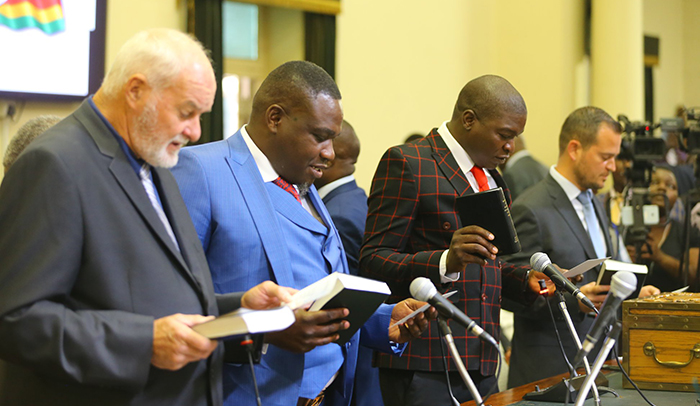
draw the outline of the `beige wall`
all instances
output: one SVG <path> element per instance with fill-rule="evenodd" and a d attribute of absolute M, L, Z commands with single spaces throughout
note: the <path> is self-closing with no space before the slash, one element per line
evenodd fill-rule
<path fill-rule="evenodd" d="M 684 0 L 644 0 L 644 35 L 658 37 L 660 41 L 659 64 L 653 68 L 654 92 L 654 121 L 658 122 L 660 117 L 674 117 L 676 107 L 684 102 L 684 61 L 683 6 Z M 637 120 L 641 120 L 645 117 L 636 117 Z M 696 19 L 700 14 L 695 14 Z"/>
<path fill-rule="evenodd" d="M 683 17 L 682 21 L 683 31 L 683 45 L 682 52 L 684 60 L 683 67 L 683 86 L 684 90 L 683 101 L 686 106 L 691 107 L 700 106 L 700 25 L 698 22 L 698 16 L 700 16 L 700 1 L 696 0 L 683 0 Z"/>
<path fill-rule="evenodd" d="M 442 0 L 436 3 L 417 0 L 345 0 L 338 21 L 337 62 L 337 80 L 343 93 L 346 118 L 355 126 L 363 146 L 356 176 L 361 186 L 368 189 L 379 158 L 388 147 L 399 143 L 411 132 L 425 133 L 449 118 L 458 92 L 468 80 L 486 73 L 499 74 L 509 79 L 524 96 L 529 112 L 524 135 L 532 153 L 546 164 L 553 164 L 557 156 L 557 136 L 563 119 L 572 109 L 590 102 L 590 70 L 587 59 L 583 54 L 583 0 L 562 1 L 558 0 Z M 700 14 L 700 0 L 644 0 L 644 33 L 661 36 L 661 62 L 656 71 L 657 117 L 668 115 L 679 101 L 691 106 L 700 106 L 700 26 L 694 19 Z M 106 61 L 108 67 L 122 43 L 135 32 L 150 27 L 185 28 L 184 0 L 120 0 L 108 2 Z M 10 135 L 26 121 L 40 114 L 68 115 L 78 104 L 27 103 L 18 122 L 4 123 Z M 275 41 L 278 62 L 299 54 L 300 37 L 296 34 Z M 270 18 L 275 21 L 286 20 L 293 29 L 301 23 L 300 13 L 283 11 Z"/>
<path fill-rule="evenodd" d="M 354 126 L 362 142 L 362 150 L 356 176 L 361 187 L 369 188 L 377 162 L 388 147 L 399 143 L 411 132 L 425 133 L 450 117 L 459 91 L 467 81 L 483 74 L 497 74 L 509 79 L 522 94 L 528 106 L 529 114 L 525 132 L 528 146 L 538 158 L 548 164 L 554 163 L 557 156 L 556 138 L 563 119 L 575 107 L 578 94 L 586 89 L 577 89 L 577 66 L 583 61 L 583 1 L 540 0 L 536 11 L 530 2 L 511 0 L 492 2 L 456 0 L 427 3 L 419 0 L 378 2 L 370 0 L 354 0 L 343 2 L 343 12 L 338 21 L 338 59 L 337 80 L 343 93 L 345 116 Z"/>

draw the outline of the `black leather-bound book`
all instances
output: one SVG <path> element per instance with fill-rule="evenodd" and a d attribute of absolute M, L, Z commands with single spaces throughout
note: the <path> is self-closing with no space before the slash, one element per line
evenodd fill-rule
<path fill-rule="evenodd" d="M 517 253 L 522 249 L 511 216 L 510 211 L 503 191 L 501 187 L 485 191 L 462 196 L 457 198 L 456 205 L 463 227 L 471 225 L 477 225 L 491 232 L 494 236 L 493 244 L 498 248 L 498 255 L 503 255 Z"/>

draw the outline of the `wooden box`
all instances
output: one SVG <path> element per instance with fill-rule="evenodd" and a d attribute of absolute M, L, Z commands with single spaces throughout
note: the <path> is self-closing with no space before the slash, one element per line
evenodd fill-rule
<path fill-rule="evenodd" d="M 642 389 L 670 390 L 675 391 L 693 391 L 693 378 L 700 379 L 700 293 L 666 293 L 642 299 L 634 299 L 623 302 L 623 330 L 621 339 L 623 364 L 633 381 Z M 623 378 L 623 387 L 632 388 L 628 381 Z"/>

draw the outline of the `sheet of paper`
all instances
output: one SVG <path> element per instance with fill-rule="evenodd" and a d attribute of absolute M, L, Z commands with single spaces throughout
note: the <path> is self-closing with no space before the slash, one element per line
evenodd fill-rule
<path fill-rule="evenodd" d="M 608 257 L 603 258 L 593 259 L 587 260 L 563 273 L 564 277 L 571 278 L 580 275 L 605 261 Z"/>
<path fill-rule="evenodd" d="M 430 306 L 430 304 L 426 304 L 408 315 L 397 322 L 391 325 L 389 328 L 391 328 L 397 325 L 400 325 L 404 323 L 418 314 L 423 312 L 427 310 Z M 446 298 L 448 298 L 455 294 L 458 291 L 454 290 L 456 291 L 451 291 L 443 295 Z"/>

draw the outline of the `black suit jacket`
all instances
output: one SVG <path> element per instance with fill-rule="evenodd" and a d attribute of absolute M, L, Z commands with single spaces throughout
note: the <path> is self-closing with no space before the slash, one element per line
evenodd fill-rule
<path fill-rule="evenodd" d="M 522 252 L 505 257 L 510 261 L 521 264 L 529 263 L 530 257 L 536 252 L 545 252 L 554 263 L 568 270 L 584 261 L 597 257 L 590 239 L 573 206 L 564 191 L 549 173 L 544 180 L 524 192 L 511 206 L 511 213 L 522 247 Z M 509 387 L 517 386 L 568 371 L 559 348 L 546 301 L 540 296 L 528 309 L 507 302 L 504 307 L 514 310 L 514 332 L 509 377 Z M 567 305 L 582 342 L 594 319 L 581 312 L 577 300 L 567 292 L 565 296 Z M 578 351 L 557 305 L 558 298 L 554 297 L 549 299 L 567 355 L 571 361 Z M 605 210 L 597 199 L 592 200 L 602 230 L 608 230 L 609 226 Z M 584 273 L 581 285 L 597 280 L 597 268 Z M 617 259 L 609 233 L 604 233 L 608 255 Z"/>
<path fill-rule="evenodd" d="M 516 161 L 513 165 L 503 172 L 503 178 L 510 190 L 513 202 L 527 189 L 544 179 L 548 171 L 547 167 L 529 155 L 526 155 Z"/>
<path fill-rule="evenodd" d="M 204 253 L 172 175 L 165 169 L 153 169 L 154 182 L 180 247 L 178 252 L 158 217 L 137 175 L 106 125 L 86 101 L 77 111 L 34 141 L 18 159 L 0 186 L 0 357 L 3 361 L 4 379 L 0 384 L 0 405 L 221 405 L 221 347 L 207 360 L 191 363 L 178 371 L 164 371 L 150 365 L 154 319 L 176 313 L 214 315 L 219 313 Z M 236 306 L 237 297 L 221 298 L 228 310 Z"/>
<path fill-rule="evenodd" d="M 390 148 L 383 156 L 376 171 L 368 201 L 369 209 L 361 255 L 360 274 L 387 282 L 392 291 L 391 300 L 397 301 L 410 296 L 409 285 L 417 277 L 429 277 L 441 292 L 457 290 L 458 294 L 451 298 L 458 308 L 479 324 L 491 335 L 498 338 L 501 292 L 519 301 L 525 301 L 523 277 L 528 267 L 519 267 L 499 261 L 488 261 L 486 266 L 471 264 L 464 269 L 456 282 L 441 284 L 439 272 L 440 257 L 449 246 L 454 232 L 463 226 L 456 211 L 456 197 L 474 192 L 437 130 L 433 130 L 427 137 L 417 142 Z M 378 365 L 382 367 L 417 370 L 443 370 L 437 324 L 432 322 L 422 337 L 410 342 L 402 357 L 389 357 L 379 354 Z M 465 329 L 454 323 L 450 323 L 457 346 L 468 369 L 481 371 L 482 375 L 494 375 L 497 363 L 497 349 L 484 345 L 475 336 L 466 334 Z M 492 169 L 491 174 L 504 191 L 510 204 L 510 196 L 506 186 L 498 172 Z"/>

